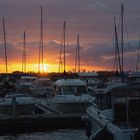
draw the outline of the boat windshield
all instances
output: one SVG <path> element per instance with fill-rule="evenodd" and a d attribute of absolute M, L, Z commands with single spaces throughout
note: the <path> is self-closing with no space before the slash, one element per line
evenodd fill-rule
<path fill-rule="evenodd" d="M 77 86 L 76 89 L 77 92 L 83 94 L 87 94 L 87 90 L 86 86 Z"/>
<path fill-rule="evenodd" d="M 50 81 L 40 81 L 36 84 L 39 86 L 50 86 Z"/>
<path fill-rule="evenodd" d="M 63 86 L 62 89 L 64 94 L 75 94 L 73 95 L 77 94 L 79 95 L 83 94 L 87 94 L 87 91 L 86 86 Z"/>
<path fill-rule="evenodd" d="M 73 86 L 63 86 L 62 89 L 64 94 L 74 94 L 75 91 Z"/>
<path fill-rule="evenodd" d="M 21 79 L 21 82 L 33 82 L 37 79 L 31 79 L 27 78 L 25 79 Z"/>

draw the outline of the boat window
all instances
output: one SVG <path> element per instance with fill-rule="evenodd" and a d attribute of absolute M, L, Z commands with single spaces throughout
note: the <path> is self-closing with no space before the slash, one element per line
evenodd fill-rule
<path fill-rule="evenodd" d="M 63 91 L 63 94 L 74 94 L 75 92 L 74 87 L 72 86 L 64 86 L 62 87 Z"/>
<path fill-rule="evenodd" d="M 24 79 L 21 79 L 21 82 L 33 82 L 37 79 L 33 79 L 28 78 Z"/>
<path fill-rule="evenodd" d="M 31 82 L 33 82 L 37 79 L 30 79 Z"/>
<path fill-rule="evenodd" d="M 140 123 L 140 99 L 135 99 L 133 100 L 129 100 L 128 106 L 128 110 L 129 116 L 128 114 L 129 123 L 131 126 L 136 127 L 140 127 L 138 126 Z"/>
<path fill-rule="evenodd" d="M 38 84 L 38 86 L 50 86 L 50 82 L 48 81 L 39 81 Z"/>
<path fill-rule="evenodd" d="M 129 120 L 129 124 L 132 125 L 138 125 L 134 122 L 140 123 L 140 95 L 139 91 L 134 90 L 132 91 L 133 90 L 128 91 L 124 90 L 126 91 L 118 91 L 113 93 L 112 95 L 113 107 L 114 117 L 114 121 L 118 124 L 126 124 Z"/>
<path fill-rule="evenodd" d="M 109 95 L 103 94 L 99 94 L 97 95 L 96 96 L 96 103 L 98 107 L 98 108 L 102 110 L 107 109 L 111 107 L 111 99 Z"/>
<path fill-rule="evenodd" d="M 18 97 L 32 97 L 28 94 L 18 94 L 14 93 L 16 94 L 9 94 L 5 95 L 5 98 L 9 98 Z"/>
<path fill-rule="evenodd" d="M 87 90 L 86 86 L 77 86 L 76 89 L 77 92 L 81 94 L 87 94 Z"/>
<path fill-rule="evenodd" d="M 62 95 L 61 88 L 60 87 L 56 87 L 56 95 Z"/>
<path fill-rule="evenodd" d="M 126 94 L 123 94 L 127 91 L 122 91 L 124 90 L 120 91 L 116 91 L 112 93 L 112 100 L 113 106 L 114 118 L 114 122 L 118 124 L 118 126 L 120 122 L 120 124 L 126 122 Z"/>

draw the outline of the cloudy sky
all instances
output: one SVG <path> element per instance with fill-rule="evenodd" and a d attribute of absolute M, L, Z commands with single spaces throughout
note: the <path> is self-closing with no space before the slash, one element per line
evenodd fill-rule
<path fill-rule="evenodd" d="M 80 36 L 80 44 L 81 52 L 80 50 L 81 60 L 81 70 L 85 69 L 88 70 L 114 70 L 114 40 L 113 19 L 116 15 L 119 37 L 120 39 L 120 14 L 121 4 L 124 4 L 125 9 L 124 36 L 124 65 L 126 70 L 135 70 L 138 43 L 140 32 L 140 10 L 139 6 L 140 4 L 140 0 L 27 0 L 0 0 L 0 18 L 1 16 L 0 25 L 0 72 L 4 72 L 5 70 L 3 39 L 2 17 L 6 18 L 5 19 L 6 33 L 7 44 L 8 66 L 8 71 L 10 72 L 14 70 L 21 70 L 21 60 L 23 44 L 23 35 L 24 29 L 26 32 L 27 60 L 27 67 L 28 71 L 32 71 L 36 70 L 36 66 L 38 62 L 38 50 L 40 35 L 40 6 L 43 5 L 44 41 L 44 62 L 48 67 L 48 71 L 58 71 L 58 66 L 62 34 L 63 22 L 66 21 L 66 39 L 67 43 L 66 50 L 66 64 L 69 70 L 73 70 L 75 61 L 76 38 L 78 33 Z"/>

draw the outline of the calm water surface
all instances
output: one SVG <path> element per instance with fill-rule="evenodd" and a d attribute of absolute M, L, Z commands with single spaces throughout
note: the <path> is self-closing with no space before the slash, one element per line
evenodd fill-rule
<path fill-rule="evenodd" d="M 49 132 L 43 132 L 33 133 L 19 134 L 12 136 L 2 136 L 1 135 L 0 140 L 87 140 L 87 138 L 86 138 L 84 130 L 77 130 L 63 129 L 65 130 L 60 130 Z"/>

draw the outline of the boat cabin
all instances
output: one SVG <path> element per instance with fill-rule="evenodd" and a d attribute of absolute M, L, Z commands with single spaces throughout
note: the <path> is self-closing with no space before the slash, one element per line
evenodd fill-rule
<path fill-rule="evenodd" d="M 36 96 L 50 96 L 52 91 L 52 83 L 50 79 L 48 78 L 38 78 L 30 88 L 31 95 Z"/>
<path fill-rule="evenodd" d="M 34 85 L 37 87 L 44 87 L 51 86 L 51 80 L 48 78 L 40 78 L 38 79 L 34 82 Z"/>
<path fill-rule="evenodd" d="M 83 81 L 79 79 L 60 79 L 62 80 L 57 80 L 54 86 L 55 90 L 55 95 L 63 96 L 70 95 L 81 96 L 83 94 L 88 94 L 88 89 L 87 91 L 86 83 Z"/>
<path fill-rule="evenodd" d="M 124 124 L 129 126 L 130 127 L 135 127 L 140 126 L 140 84 L 129 84 L 123 87 L 117 88 L 112 90 L 111 93 L 112 106 L 114 114 L 114 122 L 118 124 Z"/>
<path fill-rule="evenodd" d="M 79 78 L 84 81 L 85 81 L 88 87 L 96 87 L 100 85 L 101 81 L 100 81 L 98 73 L 94 72 L 81 72 L 83 73 L 79 73 Z"/>
<path fill-rule="evenodd" d="M 140 72 L 130 72 L 128 76 L 128 82 L 139 82 L 140 84 Z"/>
<path fill-rule="evenodd" d="M 20 83 L 20 84 L 27 85 L 31 85 L 37 78 L 33 76 L 21 76 Z"/>
<path fill-rule="evenodd" d="M 118 125 L 122 125 L 126 126 L 126 124 L 130 126 L 135 127 L 138 125 L 140 126 L 140 84 L 126 84 L 126 85 L 114 88 L 107 92 L 108 93 L 101 92 L 96 95 L 96 104 L 99 110 L 103 111 L 106 110 L 112 110 L 112 118 L 113 122 L 117 124 Z"/>

